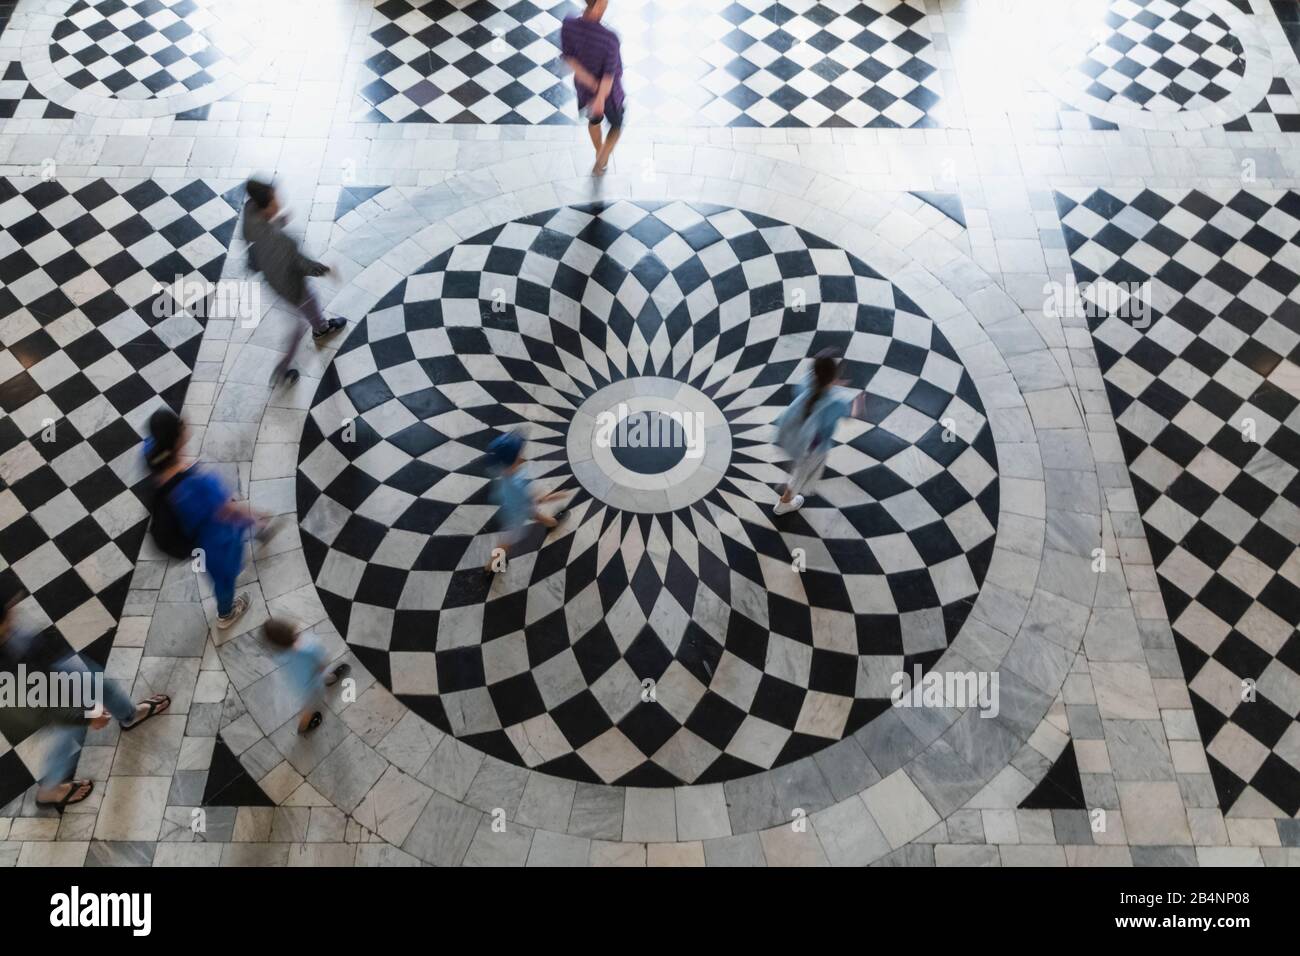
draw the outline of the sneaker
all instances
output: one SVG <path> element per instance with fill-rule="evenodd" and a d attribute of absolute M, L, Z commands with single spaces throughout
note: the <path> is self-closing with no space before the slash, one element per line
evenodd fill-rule
<path fill-rule="evenodd" d="M 313 330 L 312 335 L 315 340 L 321 340 L 346 327 L 347 324 L 345 320 L 339 317 L 335 317 L 328 320 L 324 328 L 317 330 Z"/>
<path fill-rule="evenodd" d="M 300 379 L 300 372 L 295 368 L 289 368 L 276 379 L 273 383 L 274 386 L 292 386 Z"/>
<path fill-rule="evenodd" d="M 804 504 L 805 498 L 801 495 L 796 495 L 787 502 L 779 500 L 774 508 L 775 515 L 781 515 L 798 510 Z"/>
<path fill-rule="evenodd" d="M 250 599 L 247 592 L 242 592 L 236 597 L 229 614 L 218 616 L 216 625 L 219 630 L 225 630 L 232 626 L 248 609 L 250 605 Z"/>
<path fill-rule="evenodd" d="M 347 663 L 343 663 L 335 667 L 325 679 L 325 683 L 327 687 L 333 687 L 351 671 L 351 666 Z"/>

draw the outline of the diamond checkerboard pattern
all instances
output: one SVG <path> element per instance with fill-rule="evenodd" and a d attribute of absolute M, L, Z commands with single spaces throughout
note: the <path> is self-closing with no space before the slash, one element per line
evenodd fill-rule
<path fill-rule="evenodd" d="M 620 34 L 630 121 L 643 125 L 916 127 L 936 126 L 940 94 L 934 50 L 922 6 L 917 0 L 704 0 L 625 0 L 610 10 L 606 22 Z M 571 75 L 559 58 L 560 22 L 581 8 L 567 0 L 477 0 L 462 6 L 443 0 L 420 4 L 406 0 L 389 0 L 377 7 L 356 120 L 371 122 L 429 122 L 531 124 L 569 124 L 576 119 Z"/>
<path fill-rule="evenodd" d="M 361 660 L 412 709 L 463 740 L 503 759 L 578 780 L 654 786 L 728 779 L 793 760 L 839 739 L 887 708 L 893 673 L 936 661 L 965 620 L 991 558 L 998 506 L 996 451 L 974 383 L 943 336 L 898 289 L 860 260 L 798 228 L 736 209 L 699 205 L 618 202 L 558 209 L 496 228 L 454 247 L 399 284 L 348 337 L 314 399 L 300 451 L 298 502 L 307 562 L 329 615 Z M 591 497 L 573 477 L 565 439 L 576 408 L 600 386 L 645 375 L 688 381 L 718 406 L 731 428 L 733 456 L 713 491 L 690 506 L 660 514 L 626 514 Z M 846 380 L 868 390 L 866 421 L 842 421 L 824 478 L 801 512 L 777 517 L 770 510 L 785 474 L 772 423 L 808 373 L 807 357 L 824 348 L 841 350 Z M 482 570 L 496 541 L 495 509 L 480 461 L 491 438 L 516 425 L 526 429 L 530 474 L 539 490 L 572 490 L 567 521 L 549 537 L 538 525 L 504 572 L 489 580 Z M 641 700 L 645 679 L 656 681 L 656 702 Z"/>
<path fill-rule="evenodd" d="M 1066 78 L 1073 86 L 1106 102 L 1118 99 L 1152 112 L 1171 112 L 1199 109 L 1218 102 L 1228 95 L 1246 71 L 1242 45 L 1223 20 L 1195 0 L 1115 0 L 1104 18 L 1108 34 Z"/>
<path fill-rule="evenodd" d="M 51 646 L 81 651 L 102 662 L 106 659 L 147 523 L 139 437 L 150 414 L 163 403 L 179 409 L 198 351 L 204 320 L 177 306 L 169 291 L 180 276 L 192 303 L 219 277 L 237 216 L 234 206 L 203 181 L 0 180 L 0 478 L 0 580 L 30 593 L 19 612 L 26 626 L 53 629 Z M 32 779 L 21 744 L 0 734 L 0 806 L 25 789 Z"/>
<path fill-rule="evenodd" d="M 202 88 L 229 73 L 248 45 L 237 30 L 222 29 L 212 9 L 215 0 L 102 0 L 94 4 L 79 0 L 53 30 L 49 53 L 55 70 L 75 88 L 101 96 L 130 100 L 163 98 Z"/>
<path fill-rule="evenodd" d="M 1286 79 L 1276 78 L 1271 82 L 1268 93 L 1258 105 L 1243 116 L 1224 124 L 1224 130 L 1238 132 L 1280 132 L 1289 133 L 1300 132 L 1300 102 Z"/>
<path fill-rule="evenodd" d="M 1076 279 L 1151 283 L 1152 324 L 1143 331 L 1116 316 L 1091 320 L 1092 333 L 1222 808 L 1294 816 L 1300 808 L 1300 553 L 1300 193 L 1240 191 L 1214 196 L 1199 192 L 1096 190 L 1057 198 Z M 1243 702 L 1243 680 L 1254 681 L 1256 700 Z"/>
<path fill-rule="evenodd" d="M 0 120 L 15 118 L 20 119 L 68 119 L 74 116 L 73 112 L 48 101 L 29 81 L 20 62 L 12 61 L 0 66 Z"/>

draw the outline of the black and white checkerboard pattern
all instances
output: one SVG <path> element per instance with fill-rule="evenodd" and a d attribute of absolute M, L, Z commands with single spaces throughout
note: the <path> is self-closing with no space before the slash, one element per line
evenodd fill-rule
<path fill-rule="evenodd" d="M 72 111 L 50 102 L 30 83 L 20 62 L 13 61 L 0 64 L 0 120 L 11 119 L 68 119 L 75 115 Z"/>
<path fill-rule="evenodd" d="M 345 342 L 315 397 L 301 446 L 298 503 L 308 565 L 330 617 L 362 661 L 412 709 L 486 753 L 578 780 L 654 786 L 727 779 L 787 762 L 836 741 L 887 708 L 892 674 L 937 660 L 969 612 L 991 557 L 999 501 L 995 449 L 974 383 L 939 330 L 896 287 L 853 256 L 791 225 L 726 207 L 622 202 L 563 208 L 494 228 L 442 254 L 387 295 Z M 574 479 L 565 445 L 570 422 L 585 398 L 609 382 L 656 375 L 690 383 L 716 404 L 729 424 L 733 454 L 714 490 L 686 508 L 657 514 L 627 514 L 594 498 Z M 867 421 L 842 421 L 825 476 L 801 512 L 777 517 L 771 511 L 785 474 L 772 423 L 808 373 L 807 357 L 824 348 L 840 349 L 848 382 L 868 388 Z M 569 519 L 550 537 L 538 526 L 505 572 L 490 580 L 482 571 L 497 537 L 488 481 L 478 462 L 491 438 L 516 425 L 526 430 L 530 473 L 538 489 L 572 489 Z M 656 681 L 656 702 L 642 701 L 643 680 Z"/>
<path fill-rule="evenodd" d="M 101 96 L 129 100 L 163 98 L 205 87 L 234 69 L 235 61 L 249 46 L 237 30 L 219 29 L 220 23 L 212 10 L 215 0 L 101 0 L 95 3 L 79 0 L 53 30 L 49 53 L 56 72 L 76 88 Z"/>
<path fill-rule="evenodd" d="M 1150 282 L 1151 324 L 1145 330 L 1114 316 L 1089 321 L 1208 758 L 1224 812 L 1240 800 L 1257 816 L 1263 807 L 1283 816 L 1300 812 L 1300 569 L 1300 250 L 1300 194 L 1293 192 L 1206 194 L 1196 191 L 1100 190 L 1057 197 L 1077 281 Z M 1257 699 L 1243 701 L 1243 680 L 1253 681 Z"/>
<path fill-rule="evenodd" d="M 1300 100 L 1293 91 L 1288 80 L 1278 77 L 1272 80 L 1267 94 L 1256 106 L 1241 116 L 1223 124 L 1223 130 L 1234 132 L 1300 132 Z M 1115 130 L 1119 128 L 1117 124 L 1088 115 L 1073 107 L 1068 107 L 1060 113 L 1060 126 L 1067 128 L 1079 128 L 1073 117 L 1081 115 L 1085 116 L 1088 128 L 1096 130 Z"/>
<path fill-rule="evenodd" d="M 605 22 L 620 33 L 630 120 L 648 126 L 928 127 L 941 125 L 936 116 L 940 99 L 935 51 L 920 0 L 644 0 L 627 0 L 611 7 Z M 558 57 L 561 20 L 582 8 L 568 0 L 476 0 L 464 5 L 443 1 L 388 0 L 377 7 L 355 120 L 371 122 L 558 124 L 576 121 L 571 74 Z"/>
<path fill-rule="evenodd" d="M 109 649 L 147 523 L 139 437 L 150 414 L 163 403 L 179 409 L 198 351 L 204 323 L 201 310 L 176 309 L 168 288 L 188 288 L 198 295 L 219 277 L 237 216 L 234 206 L 203 181 L 0 180 L 0 580 L 31 595 L 20 608 L 25 627 L 53 629 L 51 639 L 103 661 Z M 0 737 L 0 806 L 25 789 L 33 779 L 10 742 Z"/>
<path fill-rule="evenodd" d="M 1114 0 L 1105 16 L 1106 35 L 1066 77 L 1069 84 L 1107 103 L 1117 99 L 1149 111 L 1170 112 L 1199 109 L 1222 101 L 1246 72 L 1242 46 L 1225 22 L 1196 0 Z"/>
<path fill-rule="evenodd" d="M 1245 115 L 1224 124 L 1224 130 L 1236 132 L 1278 132 L 1291 133 L 1300 132 L 1300 101 L 1285 78 L 1274 78 L 1265 98 Z"/>

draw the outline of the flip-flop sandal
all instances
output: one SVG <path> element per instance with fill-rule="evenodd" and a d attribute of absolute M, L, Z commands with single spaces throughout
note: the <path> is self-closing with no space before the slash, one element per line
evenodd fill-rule
<path fill-rule="evenodd" d="M 157 714 L 165 713 L 170 706 L 171 700 L 169 696 L 164 694 L 157 694 L 141 702 L 145 704 L 147 708 L 145 715 L 129 724 L 121 724 L 121 730 L 125 732 L 136 728 Z"/>
<path fill-rule="evenodd" d="M 71 780 L 67 794 L 59 801 L 36 801 L 36 806 L 44 808 L 54 808 L 61 814 L 66 807 L 85 801 L 93 792 L 95 783 L 91 780 Z M 85 789 L 85 794 L 73 800 L 74 795 L 78 793 L 84 785 Z"/>
<path fill-rule="evenodd" d="M 323 721 L 322 713 L 318 711 L 313 713 L 313 715 L 309 721 L 307 727 L 301 732 L 306 733 L 311 732 L 319 727 Z"/>

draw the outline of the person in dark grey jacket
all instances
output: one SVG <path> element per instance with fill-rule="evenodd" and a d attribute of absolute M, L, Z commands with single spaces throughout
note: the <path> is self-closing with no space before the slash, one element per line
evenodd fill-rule
<path fill-rule="evenodd" d="M 250 179 L 246 185 L 247 201 L 244 208 L 243 235 L 249 246 L 249 260 L 252 268 L 263 273 L 272 290 L 297 307 L 312 331 L 313 337 L 319 340 L 347 326 L 343 318 L 326 319 L 308 285 L 307 278 L 325 276 L 331 271 L 329 267 L 302 254 L 296 241 L 283 230 L 283 214 L 273 185 Z M 272 382 L 292 384 L 300 374 L 290 364 L 306 330 L 300 325 L 295 327 L 286 343 L 286 353 L 274 371 Z"/>

